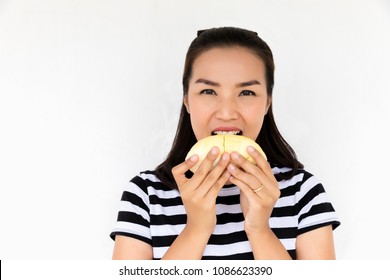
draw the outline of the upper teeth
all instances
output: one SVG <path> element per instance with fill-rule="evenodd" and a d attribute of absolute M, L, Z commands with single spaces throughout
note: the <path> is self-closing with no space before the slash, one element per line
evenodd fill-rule
<path fill-rule="evenodd" d="M 223 134 L 227 134 L 236 135 L 240 133 L 239 129 L 238 131 L 213 131 L 213 134 L 219 135 Z"/>

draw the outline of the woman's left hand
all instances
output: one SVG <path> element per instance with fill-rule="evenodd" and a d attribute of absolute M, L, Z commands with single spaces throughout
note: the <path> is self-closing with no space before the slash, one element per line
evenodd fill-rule
<path fill-rule="evenodd" d="M 252 147 L 248 147 L 247 150 L 249 154 L 255 161 L 256 165 L 250 162 L 237 152 L 231 153 L 232 162 L 228 165 L 228 169 L 231 174 L 230 182 L 236 185 L 240 188 L 240 202 L 245 220 L 245 230 L 247 233 L 261 233 L 270 229 L 269 224 L 269 219 L 275 204 L 280 196 L 280 192 L 277 180 L 274 176 L 271 168 L 269 164 L 259 152 Z"/>

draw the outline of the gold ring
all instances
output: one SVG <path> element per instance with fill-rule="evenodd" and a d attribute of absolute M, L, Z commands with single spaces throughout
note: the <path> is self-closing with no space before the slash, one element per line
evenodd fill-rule
<path fill-rule="evenodd" d="M 264 186 L 263 183 L 260 187 L 252 191 L 255 193 L 259 192 L 260 191 L 261 191 Z"/>

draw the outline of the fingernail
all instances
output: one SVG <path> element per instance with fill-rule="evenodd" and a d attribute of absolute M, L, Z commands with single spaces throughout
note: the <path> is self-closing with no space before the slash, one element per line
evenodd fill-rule
<path fill-rule="evenodd" d="M 214 147 L 213 147 L 211 151 L 212 155 L 217 155 L 218 153 L 218 148 Z"/>
<path fill-rule="evenodd" d="M 194 162 L 197 161 L 198 157 L 197 155 L 194 155 L 190 157 L 190 161 Z"/>
<path fill-rule="evenodd" d="M 232 155 L 232 156 L 234 159 L 238 159 L 239 158 L 239 154 L 237 152 L 233 152 Z"/>
<path fill-rule="evenodd" d="M 223 154 L 222 158 L 225 162 L 229 157 L 229 155 L 227 154 Z"/>
<path fill-rule="evenodd" d="M 255 150 L 252 146 L 248 146 L 248 148 L 247 149 L 249 153 L 253 153 Z"/>
<path fill-rule="evenodd" d="M 233 171 L 235 170 L 235 166 L 233 164 L 229 164 L 228 166 L 228 170 Z"/>

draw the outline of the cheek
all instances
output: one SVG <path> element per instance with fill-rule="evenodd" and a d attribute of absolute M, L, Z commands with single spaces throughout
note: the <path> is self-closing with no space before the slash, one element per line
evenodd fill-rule
<path fill-rule="evenodd" d="M 247 127 L 250 128 L 250 133 L 252 137 L 256 138 L 261 129 L 262 125 L 263 125 L 264 117 L 265 112 L 264 109 L 259 110 L 258 106 L 257 108 L 249 109 L 245 110 L 243 114 L 243 117 L 245 120 Z"/>
<path fill-rule="evenodd" d="M 208 117 L 213 111 L 213 105 L 214 107 L 212 100 L 208 100 L 205 98 L 192 97 L 194 98 L 189 98 L 189 105 L 191 117 L 195 121 L 198 119 L 204 119 Z"/>
<path fill-rule="evenodd" d="M 246 117 L 247 119 L 251 119 L 252 121 L 256 122 L 260 119 L 264 118 L 264 116 L 266 113 L 266 105 L 262 103 L 257 103 L 257 104 L 253 102 L 252 103 L 248 102 L 244 105 L 245 104 L 241 104 L 240 110 L 242 115 Z"/>
<path fill-rule="evenodd" d="M 190 116 L 191 124 L 193 131 L 195 135 L 198 140 L 204 138 L 205 136 L 209 136 L 207 131 L 207 127 L 209 116 L 209 112 L 206 106 L 200 106 L 203 104 L 197 104 L 199 103 L 193 100 L 190 103 Z"/>
<path fill-rule="evenodd" d="M 205 113 L 205 109 L 200 106 L 194 102 L 191 105 L 191 109 L 190 113 L 191 119 L 193 122 L 201 121 L 202 117 Z"/>

